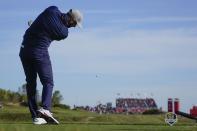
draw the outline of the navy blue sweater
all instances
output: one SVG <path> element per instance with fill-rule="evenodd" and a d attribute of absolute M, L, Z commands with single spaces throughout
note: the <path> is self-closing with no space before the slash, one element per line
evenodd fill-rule
<path fill-rule="evenodd" d="M 23 39 L 22 46 L 23 44 L 25 48 L 32 49 L 47 50 L 53 40 L 59 40 L 57 41 L 64 39 L 68 36 L 68 29 L 63 22 L 66 21 L 67 17 L 67 15 L 60 12 L 58 8 L 55 6 L 50 6 L 41 13 L 32 24 L 26 31 L 24 36 Z M 62 18 L 63 15 L 63 20 Z"/>

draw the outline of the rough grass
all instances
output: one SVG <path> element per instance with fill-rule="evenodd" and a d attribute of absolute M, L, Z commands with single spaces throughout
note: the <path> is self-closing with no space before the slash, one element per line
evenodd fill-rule
<path fill-rule="evenodd" d="M 116 115 L 118 114 L 101 115 L 94 113 L 83 111 L 78 110 L 78 111 L 67 110 L 58 108 L 54 108 L 52 111 L 55 117 L 60 121 L 61 125 L 47 125 L 37 126 L 32 124 L 28 108 L 19 106 L 7 106 L 0 110 L 0 131 L 35 131 L 33 130 L 40 131 L 38 130 L 47 131 L 131 131 L 135 130 L 144 131 L 191 131 L 193 130 L 196 131 L 197 127 L 195 121 L 178 116 L 178 122 L 175 126 L 171 127 L 167 125 L 164 121 L 164 114 L 160 115 Z"/>

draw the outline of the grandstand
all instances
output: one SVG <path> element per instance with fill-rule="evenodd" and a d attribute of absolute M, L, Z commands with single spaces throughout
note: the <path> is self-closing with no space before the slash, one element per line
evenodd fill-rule
<path fill-rule="evenodd" d="M 143 99 L 137 98 L 120 98 L 116 99 L 116 112 L 119 113 L 125 112 L 130 113 L 142 113 L 146 111 L 146 110 L 157 109 L 158 109 L 157 106 L 157 105 L 154 99 L 152 98 L 147 98 Z"/>

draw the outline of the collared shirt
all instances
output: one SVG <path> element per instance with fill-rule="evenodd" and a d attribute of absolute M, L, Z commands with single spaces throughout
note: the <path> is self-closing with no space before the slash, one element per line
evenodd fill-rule
<path fill-rule="evenodd" d="M 58 8 L 55 6 L 50 6 L 41 13 L 32 24 L 26 31 L 24 35 L 22 45 L 21 47 L 36 50 L 36 49 L 41 50 L 47 50 L 53 40 L 59 40 L 57 41 L 64 39 L 68 36 L 68 29 L 64 23 L 63 24 L 62 16 L 64 17 L 63 19 L 66 20 L 67 15 L 64 14 L 60 12 Z"/>

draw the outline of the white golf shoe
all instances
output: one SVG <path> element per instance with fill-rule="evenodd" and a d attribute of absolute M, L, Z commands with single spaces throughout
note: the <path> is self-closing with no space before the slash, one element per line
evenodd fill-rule
<path fill-rule="evenodd" d="M 45 119 L 41 118 L 34 118 L 33 120 L 33 124 L 38 125 L 46 124 L 47 123 Z"/>
<path fill-rule="evenodd" d="M 59 124 L 59 122 L 53 117 L 51 112 L 48 110 L 42 108 L 38 110 L 39 116 L 40 117 L 44 118 L 48 123 L 55 124 Z"/>

